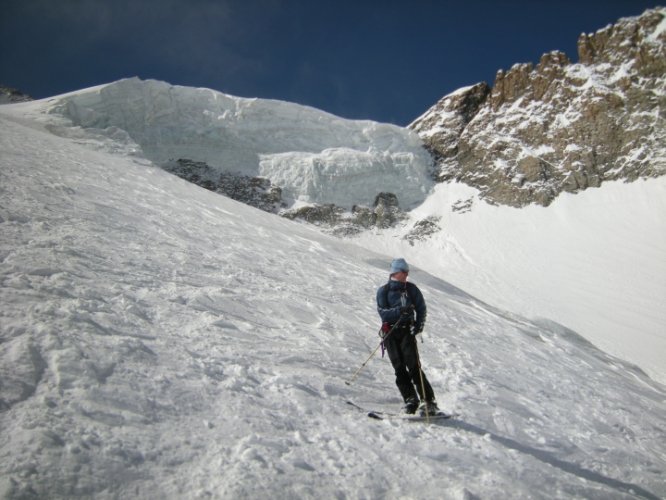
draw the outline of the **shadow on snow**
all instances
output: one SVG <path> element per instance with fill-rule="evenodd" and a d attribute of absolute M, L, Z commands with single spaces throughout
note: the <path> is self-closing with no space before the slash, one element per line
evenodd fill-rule
<path fill-rule="evenodd" d="M 625 482 L 605 476 L 599 473 L 582 467 L 576 464 L 562 460 L 547 451 L 524 445 L 512 439 L 495 434 L 480 427 L 455 418 L 450 420 L 442 420 L 434 422 L 430 425 L 454 428 L 484 437 L 488 436 L 494 441 L 510 449 L 532 457 L 542 462 L 585 480 L 598 483 L 628 494 L 636 495 L 651 500 L 660 500 L 660 497 L 637 485 Z"/>

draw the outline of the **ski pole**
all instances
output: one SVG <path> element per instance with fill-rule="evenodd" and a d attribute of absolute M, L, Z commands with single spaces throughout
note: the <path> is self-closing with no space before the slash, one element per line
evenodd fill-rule
<path fill-rule="evenodd" d="M 430 420 L 429 417 L 429 407 L 425 392 L 424 377 L 421 365 L 419 353 L 416 338 L 414 338 L 414 343 L 418 366 L 420 378 L 421 385 L 422 399 L 425 404 L 426 421 L 428 424 Z"/>
<path fill-rule="evenodd" d="M 364 363 L 358 368 L 349 381 L 345 381 L 345 385 L 351 385 L 355 380 L 363 369 L 376 353 L 382 345 L 384 341 L 388 338 L 398 325 L 401 321 L 397 321 L 389 331 L 382 339 L 382 340 L 378 345 L 373 351 Z"/>

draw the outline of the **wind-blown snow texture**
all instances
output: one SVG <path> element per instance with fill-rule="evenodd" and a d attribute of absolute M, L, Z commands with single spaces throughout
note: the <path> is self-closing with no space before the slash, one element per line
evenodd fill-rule
<path fill-rule="evenodd" d="M 657 498 L 665 496 L 666 390 L 633 367 L 596 349 L 576 334 L 553 323 L 539 323 L 496 309 L 431 274 L 415 269 L 410 278 L 421 286 L 429 306 L 429 319 L 420 353 L 442 408 L 460 413 L 459 419 L 436 425 L 373 421 L 344 403 L 349 399 L 372 408 L 396 409 L 400 405 L 388 360 L 374 357 L 351 388 L 344 383 L 378 343 L 374 291 L 385 279 L 390 256 L 374 254 L 305 227 L 250 208 L 182 181 L 138 157 L 108 153 L 109 139 L 81 133 L 78 142 L 49 134 L 40 122 L 25 116 L 26 104 L 0 108 L 0 340 L 0 497 L 9 498 L 363 498 Z"/>

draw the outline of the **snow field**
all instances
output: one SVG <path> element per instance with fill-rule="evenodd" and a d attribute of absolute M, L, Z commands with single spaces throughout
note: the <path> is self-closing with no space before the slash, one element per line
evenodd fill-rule
<path fill-rule="evenodd" d="M 660 383 L 666 382 L 666 339 L 664 327 L 666 323 L 666 238 L 664 215 L 666 211 L 666 177 L 625 183 L 605 183 L 601 189 L 591 189 L 575 195 L 562 194 L 549 208 L 531 206 L 520 209 L 492 206 L 478 199 L 477 190 L 458 184 L 439 185 L 426 202 L 411 213 L 407 226 L 378 234 L 364 234 L 355 241 L 368 248 L 381 247 L 394 254 L 406 255 L 416 264 L 436 275 L 444 277 L 482 300 L 532 318 L 550 318 L 572 329 L 605 351 L 635 364 Z M 411 223 L 434 216 L 441 231 L 424 241 L 409 242 L 403 239 Z M 460 212 L 451 209 L 465 203 L 471 208 Z"/>
<path fill-rule="evenodd" d="M 397 409 L 400 405 L 389 361 L 374 357 L 351 388 L 344 383 L 378 344 L 374 289 L 384 282 L 390 258 L 322 235 L 306 227 L 252 209 L 181 181 L 137 158 L 106 154 L 19 124 L 5 114 L 0 117 L 0 235 L 0 348 L 0 493 L 1 497 L 190 498 L 251 498 L 266 494 L 276 498 L 394 498 L 432 496 L 440 498 L 492 498 L 509 491 L 513 498 L 656 498 L 666 494 L 663 483 L 666 391 L 626 363 L 602 353 L 574 333 L 552 323 L 537 324 L 484 303 L 458 288 L 417 268 L 411 276 L 424 292 L 430 311 L 421 356 L 442 408 L 460 413 L 460 419 L 429 426 L 400 422 L 374 422 L 345 403 L 350 399 L 371 408 Z"/>

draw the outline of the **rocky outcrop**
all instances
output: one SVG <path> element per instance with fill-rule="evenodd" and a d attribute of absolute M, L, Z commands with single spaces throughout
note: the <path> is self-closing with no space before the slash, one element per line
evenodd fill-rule
<path fill-rule="evenodd" d="M 275 213 L 281 208 L 281 191 L 279 187 L 272 186 L 270 180 L 260 177 L 253 177 L 245 175 L 218 171 L 213 169 L 204 162 L 198 162 L 186 159 L 180 159 L 169 162 L 163 166 L 164 169 L 188 181 L 207 189 L 262 210 Z"/>
<path fill-rule="evenodd" d="M 393 226 L 406 219 L 406 214 L 400 208 L 397 196 L 392 193 L 379 193 L 376 197 L 372 207 L 356 205 L 352 208 L 351 213 L 334 204 L 318 205 L 312 205 L 290 210 L 282 211 L 280 215 L 293 220 L 301 220 L 318 226 L 326 231 L 339 236 L 350 236 L 367 229 L 376 228 L 385 229 Z"/>
<path fill-rule="evenodd" d="M 17 89 L 10 87 L 0 85 L 0 104 L 7 104 L 12 103 L 32 101 L 33 98 Z"/>
<path fill-rule="evenodd" d="M 432 216 L 417 221 L 408 233 L 403 236 L 404 240 L 408 241 L 411 246 L 414 246 L 415 242 L 427 240 L 427 239 L 441 231 L 441 226 L 439 225 L 440 217 Z"/>
<path fill-rule="evenodd" d="M 226 196 L 235 200 L 265 211 L 278 214 L 292 220 L 300 220 L 318 226 L 328 233 L 344 236 L 356 234 L 366 229 L 377 228 L 389 228 L 406 218 L 405 212 L 400 208 L 397 196 L 392 193 L 378 193 L 372 206 L 354 205 L 350 211 L 334 204 L 313 204 L 288 210 L 282 200 L 282 193 L 280 188 L 272 185 L 269 179 L 261 177 L 252 177 L 240 174 L 222 173 L 203 162 L 199 162 L 187 159 L 180 159 L 167 162 L 161 168 L 199 186 Z"/>
<path fill-rule="evenodd" d="M 418 132 L 426 148 L 441 168 L 438 174 L 438 180 L 443 181 L 448 180 L 453 173 L 445 171 L 444 165 L 448 165 L 448 160 L 455 158 L 458 153 L 458 145 L 461 134 L 476 115 L 486 100 L 491 90 L 487 83 L 483 82 L 473 86 L 461 89 L 443 98 L 427 112 L 409 126 Z"/>
<path fill-rule="evenodd" d="M 556 51 L 543 55 L 538 64 L 517 64 L 507 71 L 499 70 L 492 88 L 483 83 L 457 91 L 441 100 L 409 127 L 418 133 L 437 161 L 435 177 L 440 181 L 456 180 L 478 188 L 486 201 L 519 207 L 532 203 L 547 205 L 563 191 L 576 192 L 609 180 L 623 179 L 629 181 L 644 177 L 664 175 L 666 171 L 666 127 L 666 9 L 658 8 L 646 12 L 640 17 L 623 19 L 591 35 L 583 34 L 578 41 L 579 62 L 574 65 L 564 53 Z"/>

